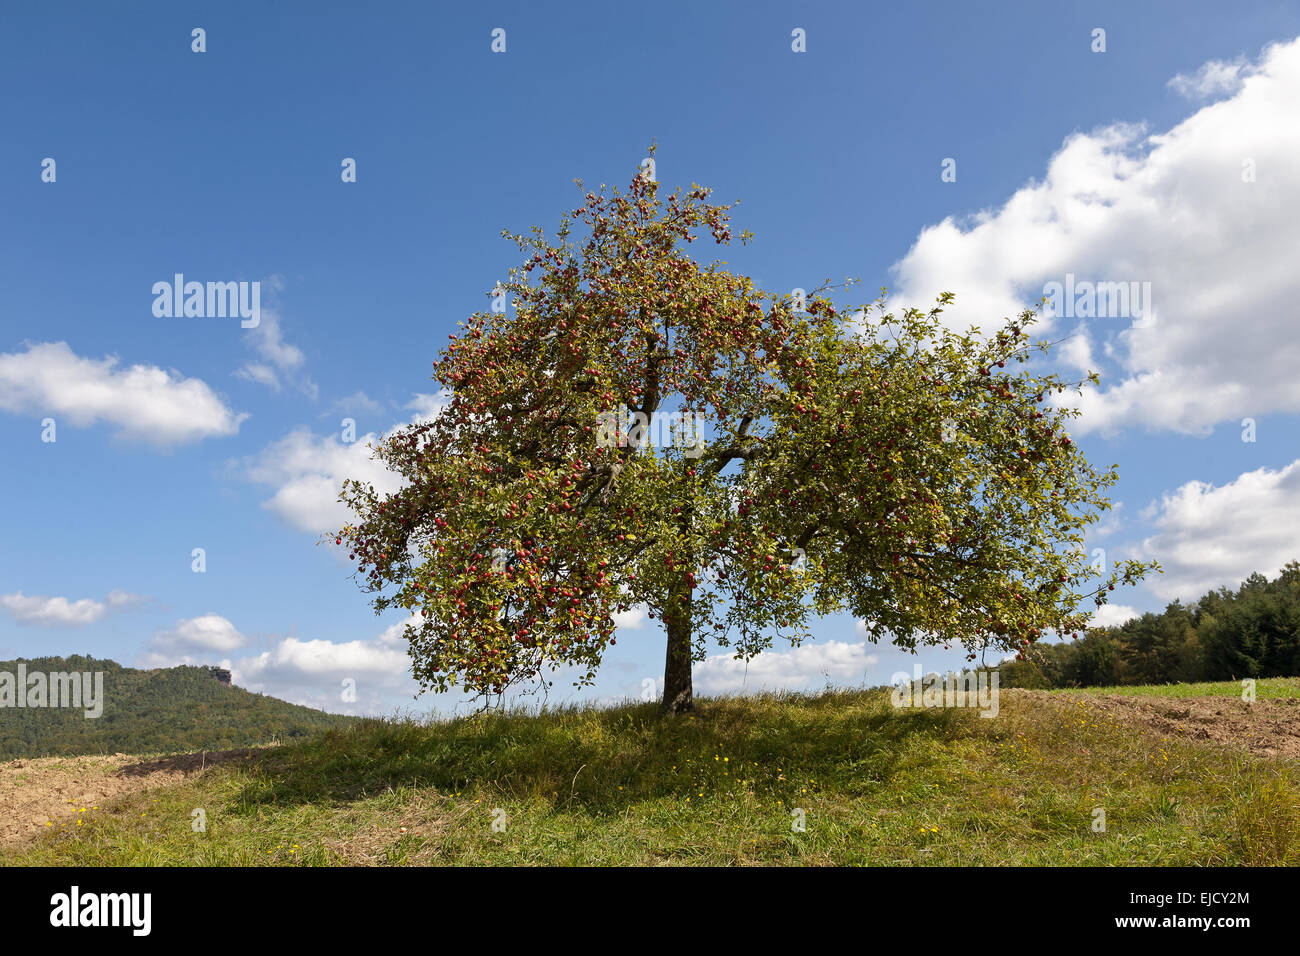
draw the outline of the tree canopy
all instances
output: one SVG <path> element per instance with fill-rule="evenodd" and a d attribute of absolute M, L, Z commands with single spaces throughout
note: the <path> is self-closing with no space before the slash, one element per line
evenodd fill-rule
<path fill-rule="evenodd" d="M 653 177 L 638 173 L 627 190 L 588 191 L 551 239 L 539 228 L 513 238 L 525 256 L 488 308 L 469 317 L 436 362 L 434 378 L 452 394 L 438 418 L 399 429 L 376 444 L 376 454 L 406 482 L 391 495 L 349 480 L 340 496 L 356 517 L 332 537 L 347 549 L 377 610 L 406 609 L 414 675 L 426 690 L 461 685 L 488 696 L 567 664 L 587 684 L 615 636 L 614 614 L 641 606 L 667 630 L 663 705 L 674 712 L 691 707 L 691 661 L 704 658 L 710 640 L 748 659 L 779 639 L 800 643 L 817 616 L 844 610 L 865 621 L 870 639 L 965 646 L 971 658 L 984 648 L 1022 650 L 1049 632 L 1076 632 L 1117 583 L 1133 583 L 1154 565 L 1125 561 L 1099 579 L 1086 560 L 1081 532 L 1106 509 L 1116 469 L 1094 470 L 1064 430 L 1074 411 L 1049 399 L 1087 384 L 1033 373 L 1026 362 L 1049 343 L 1031 343 L 1032 311 L 1008 320 L 996 333 L 955 332 L 940 321 L 948 293 L 929 311 L 887 312 L 886 300 L 836 307 L 827 284 L 804 295 L 777 295 L 687 251 L 700 238 L 731 242 L 730 206 L 709 204 L 710 190 L 696 186 L 664 196 Z"/>

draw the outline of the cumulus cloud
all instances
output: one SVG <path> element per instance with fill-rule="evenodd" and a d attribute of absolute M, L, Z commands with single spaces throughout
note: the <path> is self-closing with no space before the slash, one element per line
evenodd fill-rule
<path fill-rule="evenodd" d="M 141 658 L 142 665 L 148 667 L 168 667 L 182 665 L 218 664 L 229 668 L 229 653 L 245 646 L 249 641 L 228 619 L 216 614 L 208 614 L 177 622 L 173 627 L 154 635 Z"/>
<path fill-rule="evenodd" d="M 299 530 L 319 533 L 337 529 L 347 522 L 350 512 L 337 500 L 345 477 L 371 483 L 383 495 L 400 488 L 400 479 L 375 459 L 367 445 L 378 437 L 372 433 L 361 436 L 355 442 L 343 442 L 338 434 L 317 435 L 310 428 L 301 427 L 267 447 L 246 465 L 245 476 L 253 482 L 274 487 L 275 493 L 263 505 Z"/>
<path fill-rule="evenodd" d="M 1274 577 L 1287 562 L 1300 559 L 1297 517 L 1300 513 L 1300 458 L 1279 470 L 1260 468 L 1219 487 L 1200 481 L 1190 481 L 1161 499 L 1152 518 L 1157 532 L 1140 543 L 1142 557 L 1159 561 L 1166 573 L 1145 579 L 1150 590 L 1162 599 L 1191 601 L 1212 588 L 1235 587 L 1254 571 Z"/>
<path fill-rule="evenodd" d="M 115 589 L 109 593 L 103 601 L 86 598 L 72 601 L 60 596 L 25 595 L 20 591 L 10 594 L 0 595 L 0 607 L 21 625 L 48 627 L 80 627 L 97 622 L 111 611 L 126 609 L 144 602 L 147 598 Z"/>
<path fill-rule="evenodd" d="M 1115 534 L 1125 525 L 1124 502 L 1115 502 L 1111 510 L 1105 513 L 1103 517 L 1094 525 L 1089 533 L 1089 537 L 1095 540 L 1102 540 Z"/>
<path fill-rule="evenodd" d="M 273 648 L 258 655 L 240 660 L 236 667 L 245 685 L 274 681 L 289 682 L 303 678 L 328 679 L 368 675 L 381 677 L 399 674 L 410 664 L 406 651 L 379 641 L 334 642 L 323 640 L 302 640 L 291 637 L 284 639 Z"/>
<path fill-rule="evenodd" d="M 1122 625 L 1128 621 L 1141 616 L 1141 612 L 1131 606 L 1111 604 L 1107 603 L 1090 616 L 1089 627 L 1109 627 Z"/>
<path fill-rule="evenodd" d="M 1300 40 L 1270 46 L 1255 62 L 1235 67 L 1206 65 L 1199 88 L 1223 89 L 1231 73 L 1233 96 L 1200 109 L 1167 132 L 1150 135 L 1142 125 L 1118 124 L 1069 137 L 1049 162 L 1044 180 L 1025 185 L 1000 207 L 959 222 L 952 217 L 923 231 L 909 252 L 894 266 L 897 306 L 927 307 L 941 290 L 955 291 L 958 302 L 945 316 L 958 329 L 974 324 L 986 330 L 1041 299 L 1049 282 L 1106 282 L 1151 283 L 1144 314 L 1104 318 L 1046 320 L 1035 329 L 1076 338 L 1064 357 L 1067 363 L 1103 362 L 1103 388 L 1086 390 L 1076 430 L 1112 432 L 1131 426 L 1201 435 L 1218 423 L 1277 411 L 1300 412 L 1300 338 L 1294 333 L 1294 303 L 1300 293 L 1300 274 L 1286 251 L 1300 247 L 1300 162 L 1300 124 L 1294 121 L 1295 104 L 1300 98 Z"/>
<path fill-rule="evenodd" d="M 807 644 L 785 651 L 767 651 L 746 662 L 727 654 L 712 656 L 694 667 L 693 684 L 702 693 L 719 694 L 766 690 L 802 690 L 817 682 L 841 683 L 861 681 L 868 667 L 878 662 L 878 656 L 867 652 L 865 643 L 830 642 Z"/>
<path fill-rule="evenodd" d="M 337 642 L 293 636 L 271 637 L 256 642 L 220 614 L 210 613 L 195 618 L 178 620 L 172 627 L 153 636 L 137 661 L 140 667 L 204 666 L 215 665 L 232 670 L 232 683 L 247 690 L 330 711 L 358 714 L 390 713 L 413 699 L 419 687 L 410 674 L 410 661 L 403 632 L 406 621 L 394 623 L 372 639 Z M 345 680 L 355 693 L 352 698 L 343 694 Z"/>
<path fill-rule="evenodd" d="M 259 654 L 238 659 L 231 667 L 233 681 L 240 686 L 297 703 L 337 712 L 376 714 L 394 711 L 399 700 L 409 703 L 418 692 L 418 685 L 410 675 L 411 662 L 402 633 L 405 621 L 389 627 L 374 639 L 337 642 L 286 637 Z"/>
<path fill-rule="evenodd" d="M 645 605 L 637 605 L 623 612 L 616 612 L 613 616 L 613 620 L 616 627 L 621 630 L 639 630 L 647 619 L 648 611 Z"/>
<path fill-rule="evenodd" d="M 436 419 L 450 402 L 451 394 L 448 390 L 443 389 L 436 393 L 417 393 L 412 400 L 403 407 L 414 412 L 412 422 L 428 422 Z"/>
<path fill-rule="evenodd" d="M 1233 61 L 1213 60 L 1207 62 L 1191 74 L 1178 74 L 1168 81 L 1168 87 L 1187 99 L 1199 100 L 1236 92 L 1245 80 L 1253 71 L 1252 65 L 1243 56 Z"/>
<path fill-rule="evenodd" d="M 65 342 L 26 344 L 26 352 L 0 353 L 0 409 L 17 414 L 47 415 L 83 428 L 103 422 L 116 427 L 121 436 L 162 446 L 236 434 L 247 414 L 235 414 L 205 382 L 153 366 L 139 364 L 120 369 L 117 356 L 96 360 L 76 355 Z"/>
<path fill-rule="evenodd" d="M 281 370 L 290 371 L 300 368 L 305 363 L 305 356 L 301 349 L 285 341 L 281 327 L 279 313 L 274 310 L 263 310 L 261 322 L 248 333 L 252 346 L 258 354 Z"/>
<path fill-rule="evenodd" d="M 374 432 L 359 436 L 356 441 L 343 442 L 341 434 L 318 435 L 305 425 L 273 443 L 252 459 L 244 463 L 244 474 L 250 481 L 277 489 L 264 506 L 300 530 L 319 533 L 337 529 L 347 522 L 350 513 L 337 499 L 345 477 L 367 482 L 383 495 L 400 489 L 401 479 L 374 458 L 368 444 L 379 438 Z M 447 404 L 448 396 L 443 392 L 436 395 L 418 395 L 407 407 L 416 412 L 412 421 L 429 421 Z"/>

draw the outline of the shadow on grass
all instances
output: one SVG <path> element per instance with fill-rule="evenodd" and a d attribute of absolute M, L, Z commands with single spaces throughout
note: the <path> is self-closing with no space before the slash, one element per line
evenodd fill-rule
<path fill-rule="evenodd" d="M 805 696 L 796 695 L 698 700 L 695 714 L 665 718 L 654 703 L 610 709 L 563 709 L 528 716 L 487 714 L 440 724 L 375 719 L 265 754 L 253 764 L 236 803 L 240 812 L 253 812 L 265 805 L 345 804 L 405 788 L 431 790 L 444 794 L 491 792 L 595 815 L 615 814 L 644 801 L 688 796 L 703 786 L 713 789 L 746 780 L 751 792 L 786 793 L 795 777 L 853 795 L 885 787 L 905 762 L 911 767 L 941 759 L 944 742 L 973 735 L 972 712 L 939 709 L 898 711 L 890 706 L 887 694 L 867 691 Z"/>
<path fill-rule="evenodd" d="M 247 761 L 264 751 L 257 748 L 240 749 L 181 754 L 158 757 L 123 766 L 115 772 L 120 776 L 139 777 L 147 776 L 160 772 L 194 773 L 212 766 L 233 761 Z"/>

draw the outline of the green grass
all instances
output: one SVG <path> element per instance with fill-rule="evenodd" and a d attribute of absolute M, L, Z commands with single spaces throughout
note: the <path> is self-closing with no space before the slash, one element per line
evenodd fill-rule
<path fill-rule="evenodd" d="M 694 716 L 666 720 L 652 705 L 551 711 L 540 715 L 487 715 L 437 724 L 374 720 L 266 752 L 250 762 L 217 766 L 197 780 L 135 796 L 82 818 L 82 826 L 57 826 L 0 861 L 9 865 L 678 864 L 1077 865 L 1300 863 L 1300 803 L 1295 764 L 1145 735 L 1106 713 L 1085 695 L 1061 696 L 1003 692 L 1000 717 L 985 720 L 970 710 L 895 711 L 882 691 L 701 700 Z M 206 833 L 190 828 L 195 808 L 206 811 Z M 1094 807 L 1105 811 L 1106 832 L 1093 832 Z M 803 812 L 805 832 L 792 830 L 795 809 Z"/>
<path fill-rule="evenodd" d="M 1224 682 L 1184 683 L 1161 685 L 1121 686 L 1089 688 L 1088 692 L 1094 694 L 1112 694 L 1130 696 L 1147 696 L 1176 698 L 1217 696 L 1241 698 L 1243 687 L 1241 681 L 1226 681 Z M 1256 681 L 1256 699 L 1300 698 L 1300 677 L 1284 678 L 1264 678 Z M 1057 690 L 1052 693 L 1072 693 L 1068 690 Z"/>

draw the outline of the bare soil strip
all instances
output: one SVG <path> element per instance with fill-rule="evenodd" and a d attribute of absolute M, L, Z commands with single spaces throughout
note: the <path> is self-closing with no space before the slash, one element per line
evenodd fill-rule
<path fill-rule="evenodd" d="M 1300 759 L 1300 698 L 1260 700 L 1250 703 L 1229 697 L 1202 697 L 1172 698 L 1117 695 L 1099 695 L 1094 698 L 1116 715 L 1166 736 L 1178 736 L 1197 742 L 1207 742 L 1243 749 L 1258 756 Z"/>
<path fill-rule="evenodd" d="M 0 763 L 0 847 L 32 838 L 51 824 L 66 823 L 77 817 L 92 817 L 109 803 L 131 793 L 167 785 L 189 778 L 216 764 L 256 753 L 253 749 L 238 750 L 149 758 L 128 755 L 59 757 L 23 759 Z"/>

